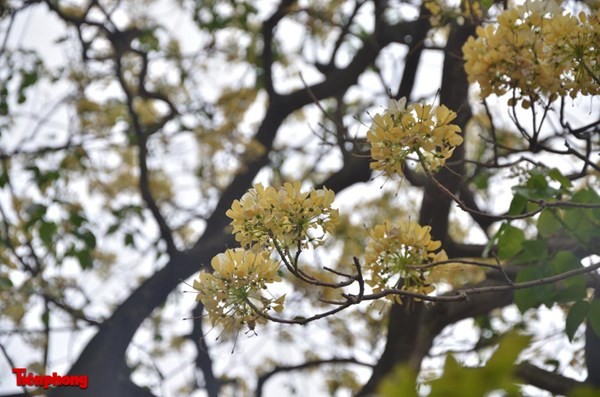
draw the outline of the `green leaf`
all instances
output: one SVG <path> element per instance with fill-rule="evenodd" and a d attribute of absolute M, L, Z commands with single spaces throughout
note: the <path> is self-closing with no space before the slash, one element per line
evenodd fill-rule
<path fill-rule="evenodd" d="M 7 184 L 9 180 L 8 173 L 4 172 L 0 170 L 0 188 L 2 188 Z"/>
<path fill-rule="evenodd" d="M 523 195 L 519 194 L 515 194 L 512 200 L 508 211 L 508 215 L 518 215 L 522 213 L 526 207 L 528 200 Z"/>
<path fill-rule="evenodd" d="M 152 31 L 147 31 L 138 37 L 138 40 L 144 51 L 149 52 L 150 50 L 155 51 L 159 50 L 160 44 L 160 43 L 158 39 L 154 34 Z"/>
<path fill-rule="evenodd" d="M 494 0 L 482 0 L 481 3 L 481 5 L 484 10 L 488 10 L 494 3 Z"/>
<path fill-rule="evenodd" d="M 394 397 L 398 396 L 417 397 L 417 392 L 416 377 L 413 371 L 406 365 L 399 365 L 394 368 L 394 370 L 381 381 L 378 386 L 378 391 L 377 395 L 381 397 Z"/>
<path fill-rule="evenodd" d="M 484 396 L 488 388 L 488 383 L 482 373 L 478 368 L 472 368 L 462 367 L 452 355 L 447 354 L 443 372 L 441 377 L 431 382 L 431 391 L 428 397 L 464 396 Z"/>
<path fill-rule="evenodd" d="M 560 183 L 562 188 L 566 190 L 572 188 L 572 184 L 570 180 L 561 173 L 557 168 L 553 168 L 548 172 L 548 176 L 552 179 Z"/>
<path fill-rule="evenodd" d="M 95 236 L 91 231 L 87 230 L 86 231 L 82 233 L 80 237 L 85 243 L 88 249 L 94 249 L 96 246 L 96 240 Z"/>
<path fill-rule="evenodd" d="M 583 386 L 577 387 L 570 391 L 568 395 L 568 397 L 598 397 L 600 394 L 600 389 L 598 388 L 594 388 L 593 386 L 589 385 L 585 385 Z"/>
<path fill-rule="evenodd" d="M 472 181 L 477 188 L 478 189 L 483 190 L 488 188 L 489 186 L 489 182 L 491 174 L 488 172 L 479 172 L 474 178 Z"/>
<path fill-rule="evenodd" d="M 76 227 L 80 227 L 82 224 L 87 222 L 87 219 L 83 216 L 77 211 L 71 211 L 69 215 L 69 222 Z"/>
<path fill-rule="evenodd" d="M 555 298 L 555 302 L 569 302 L 584 298 L 586 295 L 585 279 L 583 275 L 578 275 L 560 281 L 553 285 L 557 292 Z M 550 263 L 551 275 L 558 275 L 571 270 L 575 270 L 581 268 L 580 260 L 575 255 L 568 251 L 559 251 Z"/>
<path fill-rule="evenodd" d="M 452 355 L 447 355 L 443 375 L 430 383 L 431 389 L 430 397 L 464 396 L 473 397 L 483 396 L 494 390 L 503 390 L 505 395 L 518 395 L 514 374 L 515 368 L 514 363 L 520 354 L 529 344 L 531 337 L 514 333 L 510 333 L 502 337 L 498 347 L 484 367 L 480 368 L 461 367 Z M 401 397 L 402 394 L 395 394 Z"/>
<path fill-rule="evenodd" d="M 565 327 L 568 338 L 571 343 L 577 330 L 584 320 L 588 313 L 589 309 L 589 303 L 585 301 L 579 301 L 572 305 L 566 318 L 566 323 Z"/>
<path fill-rule="evenodd" d="M 548 185 L 547 174 L 545 170 L 531 170 L 529 178 L 525 184 L 525 185 L 518 186 L 513 188 L 514 192 L 521 195 L 527 199 L 537 200 L 542 199 L 552 199 L 556 198 L 560 195 L 561 191 Z"/>
<path fill-rule="evenodd" d="M 48 311 L 44 311 L 41 316 L 41 320 L 43 324 L 47 327 L 49 326 L 49 322 L 50 318 L 49 317 L 49 313 Z"/>
<path fill-rule="evenodd" d="M 592 188 L 589 187 L 578 191 L 573 195 L 572 201 L 580 203 L 595 204 L 600 204 L 600 195 Z"/>
<path fill-rule="evenodd" d="M 522 263 L 533 262 L 533 261 L 538 262 L 545 260 L 548 256 L 548 241 L 545 239 L 538 239 L 534 240 L 526 240 L 522 242 L 522 253 L 518 257 L 518 262 Z"/>
<path fill-rule="evenodd" d="M 600 208 L 570 208 L 565 211 L 563 220 L 564 224 L 571 235 L 586 245 L 590 244 L 597 237 L 600 226 Z M 593 204 L 600 204 L 600 196 L 590 188 L 581 190 L 574 194 L 572 200 L 573 203 Z"/>
<path fill-rule="evenodd" d="M 498 255 L 501 260 L 506 260 L 511 258 L 517 255 L 522 249 L 522 244 L 525 239 L 524 233 L 522 230 L 515 227 L 509 224 L 504 224 L 502 227 L 502 231 L 499 236 L 498 241 Z"/>
<path fill-rule="evenodd" d="M 110 235 L 115 233 L 119 228 L 120 227 L 120 223 L 115 223 L 108 228 L 106 232 L 106 235 Z"/>
<path fill-rule="evenodd" d="M 135 245 L 134 237 L 133 234 L 129 233 L 126 233 L 124 239 L 124 243 L 126 246 L 130 246 L 134 247 Z"/>
<path fill-rule="evenodd" d="M 37 71 L 33 71 L 29 72 L 23 72 L 22 74 L 21 89 L 24 89 L 29 87 L 36 83 L 38 79 L 38 75 Z"/>
<path fill-rule="evenodd" d="M 594 299 L 590 304 L 588 315 L 588 326 L 590 326 L 599 337 L 600 335 L 600 300 Z"/>
<path fill-rule="evenodd" d="M 591 222 L 591 220 L 585 210 L 578 208 L 572 208 L 565 211 L 565 215 L 563 221 L 567 229 L 572 236 L 583 243 L 586 244 L 597 234 L 598 226 Z"/>
<path fill-rule="evenodd" d="M 80 250 L 75 252 L 75 256 L 78 260 L 82 269 L 86 270 L 92 267 L 93 265 L 93 258 L 90 250 Z"/>
<path fill-rule="evenodd" d="M 40 238 L 46 247 L 48 247 L 52 244 L 53 238 L 56 235 L 58 227 L 54 222 L 50 222 L 42 220 L 39 231 Z"/>
<path fill-rule="evenodd" d="M 486 372 L 488 371 L 493 374 L 510 374 L 514 369 L 514 363 L 517 359 L 520 353 L 528 346 L 532 336 L 522 335 L 515 332 L 511 332 L 504 336 L 501 340 L 496 350 L 486 365 Z"/>
<path fill-rule="evenodd" d="M 0 275 L 0 290 L 5 290 L 9 289 L 13 287 L 13 284 L 8 275 Z"/>
<path fill-rule="evenodd" d="M 553 209 L 545 208 L 541 213 L 538 219 L 537 224 L 537 228 L 540 235 L 545 238 L 550 237 L 556 234 L 562 227 L 562 223 L 557 214 Z"/>
<path fill-rule="evenodd" d="M 555 296 L 555 289 L 550 285 L 542 285 L 540 286 L 525 288 L 515 291 L 515 303 L 519 310 L 523 313 L 530 308 L 538 306 L 545 303 L 550 304 L 553 300 Z M 547 266 L 540 265 L 538 266 L 530 266 L 525 268 L 518 273 L 516 280 L 518 283 L 522 282 L 538 280 L 545 277 L 549 276 Z"/>
<path fill-rule="evenodd" d="M 47 208 L 45 205 L 39 204 L 35 204 L 35 203 L 30 205 L 26 207 L 26 212 L 30 217 L 30 219 L 35 220 L 37 220 L 36 221 L 40 219 L 45 215 Z"/>
<path fill-rule="evenodd" d="M 25 210 L 29 216 L 29 220 L 24 224 L 24 228 L 27 232 L 31 227 L 32 225 L 40 221 L 45 215 L 48 208 L 44 205 L 34 203 L 27 206 Z"/>

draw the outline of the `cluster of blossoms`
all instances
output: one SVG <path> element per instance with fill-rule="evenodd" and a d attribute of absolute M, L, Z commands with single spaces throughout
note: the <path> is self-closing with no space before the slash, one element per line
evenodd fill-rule
<path fill-rule="evenodd" d="M 405 290 L 426 294 L 431 292 L 435 289 L 428 280 L 430 269 L 425 265 L 447 260 L 447 256 L 444 250 L 439 250 L 442 242 L 432 240 L 430 233 L 431 226 L 422 226 L 409 222 L 399 227 L 393 227 L 386 223 L 374 226 L 370 231 L 371 240 L 367 246 L 365 256 L 365 265 L 370 275 L 366 280 L 367 284 L 371 286 L 376 293 L 389 288 L 401 288 Z M 395 295 L 392 299 L 399 299 Z"/>
<path fill-rule="evenodd" d="M 237 328 L 241 325 L 246 325 L 253 330 L 256 323 L 263 323 L 267 321 L 256 312 L 265 314 L 272 309 L 279 312 L 283 309 L 284 295 L 278 298 L 264 295 L 268 284 L 279 281 L 278 270 L 279 266 L 277 262 L 271 259 L 268 253 L 254 253 L 241 248 L 236 249 L 229 249 L 213 258 L 211 264 L 214 271 L 210 273 L 203 271 L 199 274 L 199 279 L 194 281 L 193 288 L 198 291 L 197 300 L 203 303 L 210 319 L 213 324 L 219 324 L 226 330 L 232 330 Z"/>
<path fill-rule="evenodd" d="M 285 295 L 276 298 L 268 293 L 267 284 L 281 280 L 278 275 L 279 263 L 271 258 L 273 251 L 288 253 L 292 248 L 316 246 L 322 243 L 326 233 L 332 233 L 339 220 L 338 210 L 330 208 L 334 198 L 334 192 L 326 188 L 303 193 L 299 182 L 284 184 L 281 188 L 265 187 L 261 184 L 256 184 L 239 200 L 234 201 L 230 210 L 225 214 L 232 219 L 231 225 L 237 241 L 247 248 L 230 249 L 214 257 L 211 262 L 213 273 L 202 271 L 192 287 L 198 291 L 197 299 L 203 303 L 213 324 L 219 324 L 226 330 L 235 330 L 241 325 L 247 325 L 252 331 L 257 323 L 264 323 L 268 310 L 282 311 Z"/>
<path fill-rule="evenodd" d="M 339 211 L 331 207 L 334 197 L 334 192 L 326 188 L 301 193 L 301 182 L 286 183 L 280 188 L 264 187 L 259 182 L 240 199 L 234 201 L 231 208 L 226 214 L 232 220 L 231 224 L 237 241 L 242 245 L 258 250 L 288 249 L 298 247 L 318 246 L 322 243 L 326 233 L 332 233 L 339 220 Z"/>
<path fill-rule="evenodd" d="M 484 14 L 484 12 L 479 1 L 464 0 L 459 4 L 445 0 L 426 0 L 423 4 L 426 9 L 431 13 L 429 20 L 432 27 L 437 27 L 444 26 L 449 20 L 457 20 L 457 18 L 464 18 L 475 21 L 482 21 Z"/>
<path fill-rule="evenodd" d="M 375 161 L 370 164 L 372 169 L 381 171 L 390 176 L 402 173 L 405 161 L 410 155 L 415 156 L 426 170 L 434 172 L 444 165 L 446 160 L 450 158 L 455 148 L 463 142 L 460 126 L 449 123 L 456 118 L 456 113 L 443 105 L 435 106 L 416 103 L 406 106 L 406 98 L 397 101 L 391 100 L 387 110 L 382 114 L 375 115 L 373 122 L 367 134 L 367 139 L 371 146 L 371 156 Z"/>
<path fill-rule="evenodd" d="M 577 16 L 567 14 L 555 1 L 528 1 L 523 5 L 503 11 L 497 18 L 497 23 L 477 28 L 477 38 L 470 37 L 463 47 L 465 62 L 465 68 L 470 83 L 479 83 L 481 90 L 481 96 L 485 98 L 491 94 L 502 95 L 513 90 L 516 100 L 523 100 L 522 106 L 527 109 L 534 102 L 546 97 L 551 101 L 559 96 L 596 95 L 600 94 L 600 61 L 598 57 L 600 38 L 600 14 L 587 15 L 582 12 Z"/>

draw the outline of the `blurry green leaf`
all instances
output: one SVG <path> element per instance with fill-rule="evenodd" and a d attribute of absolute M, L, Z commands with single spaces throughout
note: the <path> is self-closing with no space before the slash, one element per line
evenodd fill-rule
<path fill-rule="evenodd" d="M 600 394 L 600 389 L 589 385 L 584 385 L 586 386 L 581 386 L 574 389 L 569 392 L 568 397 L 598 397 Z"/>
<path fill-rule="evenodd" d="M 494 3 L 494 0 L 482 0 L 481 3 L 482 8 L 486 10 L 490 8 Z"/>
<path fill-rule="evenodd" d="M 50 222 L 43 220 L 41 223 L 39 230 L 40 238 L 46 247 L 50 246 L 52 244 L 53 238 L 57 231 L 58 227 L 54 222 Z"/>
<path fill-rule="evenodd" d="M 586 294 L 585 280 L 583 275 L 578 275 L 560 281 L 554 284 L 554 286 L 557 292 L 555 298 L 555 302 L 569 302 L 584 298 Z M 573 270 L 581 268 L 580 260 L 573 254 L 567 251 L 559 251 L 554 257 L 550 263 L 551 275 L 558 275 Z"/>
<path fill-rule="evenodd" d="M 93 265 L 93 258 L 90 250 L 80 250 L 75 252 L 75 256 L 78 260 L 82 269 L 85 270 L 90 269 Z"/>
<path fill-rule="evenodd" d="M 555 289 L 550 285 L 543 285 L 520 289 L 515 291 L 515 303 L 519 310 L 523 313 L 529 308 L 536 307 L 544 303 L 549 304 L 552 302 L 555 295 Z M 516 279 L 517 283 L 538 280 L 549 275 L 547 270 L 544 265 L 530 266 L 523 269 L 519 272 Z"/>
<path fill-rule="evenodd" d="M 594 299 L 590 304 L 588 314 L 588 326 L 590 326 L 599 337 L 600 335 L 600 300 Z"/>
<path fill-rule="evenodd" d="M 515 332 L 512 332 L 505 335 L 501 340 L 496 350 L 490 359 L 486 364 L 485 368 L 488 373 L 495 376 L 502 374 L 506 375 L 512 373 L 514 370 L 514 364 L 521 352 L 528 346 L 532 336 L 522 335 Z M 496 387 L 501 385 L 495 385 Z"/>
<path fill-rule="evenodd" d="M 108 228 L 106 232 L 106 235 L 110 235 L 113 234 L 119 229 L 120 225 L 119 223 L 115 223 Z"/>
<path fill-rule="evenodd" d="M 526 240 L 522 242 L 522 253 L 517 257 L 519 263 L 538 262 L 545 260 L 548 256 L 548 241 L 545 239 L 537 239 L 535 240 Z"/>
<path fill-rule="evenodd" d="M 45 215 L 47 208 L 45 205 L 39 204 L 37 204 L 33 203 L 35 204 L 31 204 L 26 208 L 26 212 L 30 217 L 31 219 L 35 219 L 36 221 L 40 219 Z"/>
<path fill-rule="evenodd" d="M 571 208 L 565 211 L 565 215 L 563 221 L 570 234 L 578 240 L 585 244 L 589 243 L 592 237 L 596 236 L 598 232 L 598 225 L 593 223 L 586 211 L 580 208 Z"/>
<path fill-rule="evenodd" d="M 518 215 L 522 213 L 526 207 L 528 200 L 524 196 L 519 194 L 515 194 L 511 202 L 508 212 L 509 215 Z"/>
<path fill-rule="evenodd" d="M 498 239 L 498 255 L 501 260 L 506 260 L 511 258 L 518 254 L 522 249 L 522 244 L 525 239 L 524 232 L 520 229 L 513 226 L 509 224 L 503 224 L 501 232 Z"/>
<path fill-rule="evenodd" d="M 137 38 L 141 46 L 143 51 L 147 52 L 151 51 L 157 51 L 160 46 L 160 42 L 157 38 L 152 31 L 146 31 Z"/>
<path fill-rule="evenodd" d="M 417 396 L 416 374 L 406 365 L 398 365 L 379 383 L 377 396 L 382 397 L 394 397 L 401 396 L 410 397 Z"/>
<path fill-rule="evenodd" d="M 579 301 L 572 305 L 567 315 L 566 320 L 566 334 L 571 342 L 577 330 L 584 320 L 588 313 L 589 309 L 589 303 L 584 301 Z"/>
<path fill-rule="evenodd" d="M 85 243 L 88 249 L 94 249 L 96 246 L 96 240 L 95 235 L 90 231 L 88 230 L 81 234 L 81 238 Z"/>
<path fill-rule="evenodd" d="M 547 208 L 541 211 L 541 213 L 537 221 L 537 228 L 540 236 L 545 237 L 549 237 L 557 233 L 561 229 L 562 225 L 561 221 L 556 213 L 553 209 Z"/>
<path fill-rule="evenodd" d="M 49 320 L 50 320 L 49 316 L 49 312 L 47 310 L 42 313 L 41 318 L 42 323 L 47 327 L 49 326 Z"/>
<path fill-rule="evenodd" d="M 593 188 L 589 187 L 578 191 L 573 195 L 572 201 L 579 203 L 596 204 L 600 204 L 600 196 Z M 597 209 L 596 212 L 600 214 L 600 209 Z"/>
<path fill-rule="evenodd" d="M 561 188 L 565 189 L 569 189 L 573 186 L 572 185 L 571 181 L 561 173 L 558 169 L 554 168 L 548 172 L 548 176 L 552 179 L 560 183 L 561 184 Z"/>
<path fill-rule="evenodd" d="M 453 396 L 478 397 L 483 396 L 494 390 L 502 390 L 504 396 L 517 396 L 519 392 L 514 375 L 515 368 L 514 364 L 520 354 L 529 344 L 531 337 L 512 332 L 502 337 L 496 350 L 485 366 L 478 368 L 461 367 L 452 355 L 447 355 L 443 373 L 441 377 L 430 383 L 431 389 L 430 397 L 442 397 Z"/>
<path fill-rule="evenodd" d="M 9 289 L 13 287 L 13 284 L 8 275 L 1 274 L 0 277 L 0 290 L 7 289 Z"/>
<path fill-rule="evenodd" d="M 126 233 L 124 239 L 124 244 L 127 246 L 135 246 L 135 243 L 133 234 L 129 233 Z"/>
<path fill-rule="evenodd" d="M 29 220 L 24 224 L 24 228 L 27 232 L 31 227 L 33 225 L 40 221 L 45 216 L 47 209 L 45 205 L 33 203 L 26 207 L 25 211 L 29 216 Z"/>
<path fill-rule="evenodd" d="M 17 102 L 20 104 L 24 103 L 27 99 L 25 93 L 27 89 L 36 83 L 38 79 L 38 75 L 37 71 L 29 71 L 21 70 L 21 81 L 18 90 L 18 97 Z"/>
<path fill-rule="evenodd" d="M 0 188 L 2 188 L 8 183 L 9 177 L 8 178 L 8 173 L 4 172 L 0 170 Z"/>
<path fill-rule="evenodd" d="M 569 208 L 564 211 L 565 213 L 563 221 L 570 234 L 587 246 L 593 238 L 597 238 L 600 227 L 600 208 Z M 600 204 L 600 197 L 593 189 L 590 188 L 579 191 L 573 195 L 572 203 L 595 204 Z"/>
<path fill-rule="evenodd" d="M 514 193 L 521 195 L 527 199 L 535 200 L 546 199 L 554 199 L 560 197 L 561 190 L 555 188 L 549 185 L 547 178 L 548 176 L 548 171 L 541 169 L 533 169 L 529 171 L 529 177 L 525 184 L 513 188 Z M 559 174 L 554 177 L 560 178 Z"/>
<path fill-rule="evenodd" d="M 477 188 L 481 190 L 487 189 L 489 186 L 489 181 L 491 174 L 490 172 L 479 172 L 472 181 Z"/>
<path fill-rule="evenodd" d="M 83 216 L 77 211 L 71 211 L 69 215 L 69 222 L 76 227 L 80 227 L 82 224 L 87 222 L 87 219 Z"/>
<path fill-rule="evenodd" d="M 20 89 L 22 90 L 29 87 L 33 85 L 37 82 L 38 78 L 38 74 L 37 71 L 23 71 L 21 75 L 22 80 L 21 83 L 21 87 Z"/>
<path fill-rule="evenodd" d="M 442 376 L 431 382 L 431 392 L 428 397 L 464 396 L 468 397 L 483 396 L 487 389 L 487 381 L 485 380 L 482 372 L 478 372 L 476 368 L 469 368 L 461 366 L 452 355 L 448 354 L 446 360 Z"/>

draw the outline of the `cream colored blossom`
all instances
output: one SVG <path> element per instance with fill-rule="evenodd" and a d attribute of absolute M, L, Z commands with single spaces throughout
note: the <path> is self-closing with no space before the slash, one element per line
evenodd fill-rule
<path fill-rule="evenodd" d="M 302 248 L 320 245 L 323 241 L 326 233 L 332 233 L 339 220 L 338 210 L 331 207 L 335 197 L 333 191 L 325 188 L 302 193 L 300 181 L 293 183 L 285 183 L 281 188 L 265 187 L 261 184 L 256 184 L 239 200 L 234 201 L 230 210 L 225 213 L 232 220 L 231 224 L 237 241 L 244 246 L 272 251 L 276 248 L 284 249 L 295 248 L 300 244 Z"/>
<path fill-rule="evenodd" d="M 267 321 L 256 312 L 257 310 L 265 315 L 269 310 L 282 311 L 284 296 L 276 298 L 266 294 L 267 284 L 279 281 L 278 270 L 279 266 L 277 262 L 271 259 L 267 252 L 258 254 L 239 248 L 227 250 L 215 256 L 211 262 L 213 273 L 202 271 L 199 276 L 198 280 L 194 280 L 193 286 L 198 292 L 197 300 L 202 302 L 213 325 L 219 324 L 228 331 L 234 330 L 245 324 L 252 330 L 257 323 L 263 323 Z"/>
<path fill-rule="evenodd" d="M 435 289 L 428 280 L 429 269 L 422 267 L 432 263 L 447 260 L 447 256 L 444 250 L 439 250 L 442 242 L 432 240 L 430 233 L 430 226 L 421 226 L 415 223 L 409 222 L 399 227 L 394 227 L 387 223 L 376 225 L 369 232 L 371 239 L 367 246 L 365 254 L 365 267 L 367 271 L 366 283 L 376 292 L 391 288 L 401 288 L 405 290 L 427 294 Z"/>
<path fill-rule="evenodd" d="M 522 5 L 502 12 L 497 19 L 497 23 L 477 28 L 477 38 L 470 37 L 463 47 L 465 62 L 465 68 L 470 83 L 478 83 L 481 89 L 481 96 L 484 98 L 492 94 L 501 95 L 512 91 L 525 108 L 530 106 L 531 102 L 545 99 L 554 100 L 559 96 L 596 95 L 600 94 L 600 61 L 598 43 L 600 43 L 600 25 L 599 14 L 588 15 L 581 13 L 577 16 L 567 14 L 555 1 L 529 1 Z"/>
<path fill-rule="evenodd" d="M 464 0 L 458 3 L 446 0 L 425 0 L 423 4 L 430 14 L 429 20 L 432 27 L 440 27 L 446 25 L 449 21 L 458 20 L 460 24 L 461 19 L 465 19 L 476 22 L 480 21 L 484 18 L 485 13 L 481 6 L 480 1 Z"/>
<path fill-rule="evenodd" d="M 424 168 L 430 171 L 435 171 L 445 164 L 446 160 L 452 155 L 454 148 L 462 143 L 463 139 L 460 135 L 461 128 L 451 123 L 457 114 L 443 105 L 435 106 L 417 103 L 405 106 L 406 101 L 403 97 L 400 101 L 390 103 L 388 109 L 382 114 L 375 115 L 373 122 L 367 134 L 367 139 L 371 146 L 371 156 L 375 161 L 371 163 L 371 168 L 382 171 L 389 176 L 402 173 L 405 160 L 410 156 L 420 161 Z"/>

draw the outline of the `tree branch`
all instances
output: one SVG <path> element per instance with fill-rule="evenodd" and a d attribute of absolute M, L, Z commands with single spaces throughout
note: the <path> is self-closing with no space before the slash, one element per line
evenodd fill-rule
<path fill-rule="evenodd" d="M 550 392 L 555 395 L 568 395 L 574 388 L 582 386 L 586 384 L 559 374 L 547 371 L 528 362 L 522 362 L 516 368 L 516 375 L 527 383 Z"/>
<path fill-rule="evenodd" d="M 209 397 L 218 397 L 219 393 L 220 385 L 213 372 L 213 365 L 208 348 L 208 346 L 205 341 L 205 337 L 202 324 L 202 318 L 204 307 L 202 303 L 198 302 L 192 313 L 193 317 L 193 328 L 188 337 L 195 346 L 197 351 L 196 360 L 196 368 L 202 372 L 204 381 L 204 387 Z"/>
<path fill-rule="evenodd" d="M 313 360 L 302 363 L 302 364 L 286 366 L 277 366 L 270 371 L 260 376 L 259 376 L 255 394 L 255 397 L 262 397 L 265 383 L 273 376 L 279 373 L 302 370 L 329 364 L 354 364 L 364 366 L 372 367 L 372 365 L 362 362 L 354 358 L 330 358 L 332 359 Z"/>

